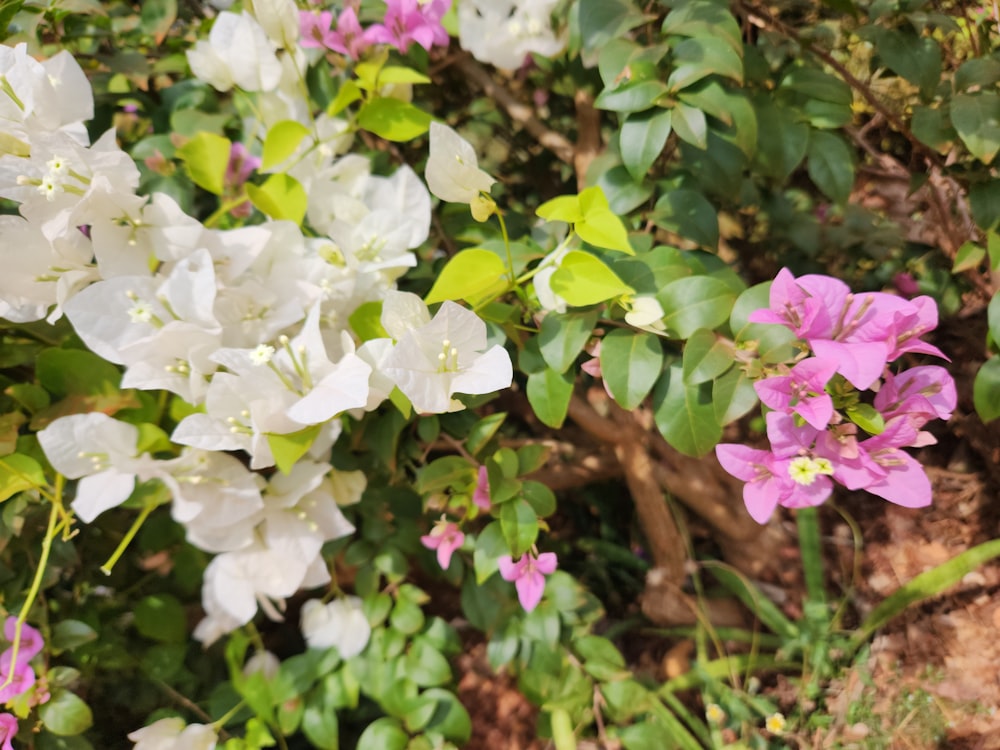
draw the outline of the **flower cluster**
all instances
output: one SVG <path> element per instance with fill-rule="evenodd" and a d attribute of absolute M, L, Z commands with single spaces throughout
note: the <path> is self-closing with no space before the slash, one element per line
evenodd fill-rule
<path fill-rule="evenodd" d="M 299 11 L 299 22 L 302 48 L 322 48 L 334 51 L 354 59 L 359 59 L 366 49 L 375 44 L 387 44 L 405 54 L 413 42 L 429 51 L 434 46 L 447 46 L 450 37 L 440 22 L 451 6 L 451 0 L 387 0 L 383 23 L 378 23 L 362 28 L 355 7 L 348 3 L 337 17 L 330 11 Z"/>
<path fill-rule="evenodd" d="M 844 283 L 828 276 L 812 275 L 796 278 L 784 268 L 772 283 L 769 307 L 751 313 L 750 322 L 783 324 L 801 340 L 807 355 L 768 371 L 753 385 L 760 399 L 771 411 L 765 416 L 770 450 L 721 443 L 715 450 L 724 469 L 745 482 L 744 499 L 752 518 L 763 524 L 778 505 L 794 508 L 819 505 L 829 497 L 834 481 L 852 490 L 862 489 L 905 507 L 923 507 L 931 503 L 931 485 L 921 465 L 902 449 L 935 443 L 933 436 L 922 429 L 931 419 L 948 419 L 957 404 L 954 381 L 942 366 L 919 366 L 895 372 L 889 366 L 907 353 L 945 355 L 919 337 L 937 327 L 937 310 L 933 300 L 925 296 L 907 300 L 885 293 L 852 294 Z M 874 394 L 869 403 L 864 397 L 866 391 Z"/>
<path fill-rule="evenodd" d="M 0 316 L 19 322 L 65 316 L 91 351 L 124 369 L 121 387 L 170 391 L 192 407 L 169 437 L 180 448 L 175 458 L 153 458 L 140 443 L 140 429 L 99 412 L 58 418 L 37 435 L 52 467 L 78 483 L 72 509 L 85 522 L 124 502 L 142 482 L 160 481 L 172 494 L 171 512 L 192 544 L 216 555 L 204 574 L 203 603 L 207 615 L 194 634 L 207 643 L 251 619 L 260 609 L 280 619 L 285 599 L 301 588 L 324 585 L 330 578 L 320 550 L 326 542 L 354 531 L 338 509 L 359 499 L 366 483 L 362 474 L 333 471 L 327 458 L 347 419 L 375 410 L 397 388 L 419 413 L 439 413 L 465 408 L 456 394 L 485 394 L 511 385 L 512 366 L 505 348 L 488 342 L 486 324 L 471 311 L 448 301 L 433 315 L 417 296 L 394 291 L 397 278 L 417 262 L 414 251 L 429 238 L 431 198 L 421 179 L 407 166 L 386 177 L 372 174 L 369 159 L 347 151 L 346 124 L 324 114 L 314 117 L 299 88 L 306 66 L 291 0 L 259 0 L 248 13 L 220 12 L 208 39 L 197 42 L 188 54 L 193 72 L 221 91 L 236 86 L 255 93 L 262 121 L 248 124 L 245 144 L 231 147 L 224 198 L 242 196 L 242 185 L 259 165 L 259 128 L 292 120 L 310 131 L 284 169 L 309 195 L 305 232 L 292 221 L 272 221 L 221 231 L 188 215 L 167 194 L 138 195 L 139 170 L 110 131 L 91 145 L 83 121 L 94 115 L 90 85 L 74 59 L 65 52 L 39 64 L 24 47 L 0 47 L 0 69 L 7 71 L 8 90 L 0 97 L 8 146 L 0 157 L 0 196 L 18 202 L 21 215 L 0 217 L 5 272 L 0 280 Z M 438 3 L 390 3 L 386 33 L 407 34 L 420 44 L 440 41 L 440 33 L 426 30 L 448 6 Z M 381 305 L 381 326 L 389 335 L 362 341 L 349 320 L 363 306 Z M 266 481 L 254 471 L 278 465 L 275 446 L 284 436 L 302 436 L 302 451 Z M 249 467 L 228 453 L 237 451 L 248 453 Z"/>

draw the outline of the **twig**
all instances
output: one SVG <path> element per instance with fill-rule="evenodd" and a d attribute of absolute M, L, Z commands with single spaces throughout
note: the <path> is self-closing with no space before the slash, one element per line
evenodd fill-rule
<path fill-rule="evenodd" d="M 467 54 L 455 59 L 454 64 L 472 84 L 482 90 L 485 95 L 493 99 L 507 114 L 513 121 L 521 126 L 536 139 L 538 143 L 549 150 L 560 160 L 570 165 L 574 165 L 575 147 L 560 133 L 551 130 L 536 116 L 532 107 L 521 102 L 505 87 L 500 83 L 483 67 Z"/>

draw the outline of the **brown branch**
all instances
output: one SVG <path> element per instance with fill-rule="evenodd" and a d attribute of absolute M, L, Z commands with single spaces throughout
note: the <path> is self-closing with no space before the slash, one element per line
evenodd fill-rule
<path fill-rule="evenodd" d="M 533 108 L 517 99 L 509 90 L 500 83 L 482 66 L 467 54 L 458 58 L 454 64 L 463 73 L 467 80 L 496 102 L 514 122 L 521 126 L 536 139 L 538 143 L 549 150 L 560 160 L 570 165 L 574 163 L 575 151 L 574 146 L 563 135 L 548 128 L 536 115 Z"/>

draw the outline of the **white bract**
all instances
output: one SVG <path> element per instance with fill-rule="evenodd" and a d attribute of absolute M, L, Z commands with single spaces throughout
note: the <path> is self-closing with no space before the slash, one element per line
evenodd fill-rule
<path fill-rule="evenodd" d="M 198 40 L 193 48 L 186 53 L 193 75 L 207 82 L 219 91 L 229 91 L 234 85 L 246 91 L 268 91 L 277 87 L 282 77 L 282 67 L 275 53 L 275 48 L 262 26 L 246 10 L 241 15 L 225 11 L 220 13 L 211 30 L 208 40 Z"/>
<path fill-rule="evenodd" d="M 309 648 L 323 649 L 336 646 L 342 658 L 348 659 L 362 652 L 367 644 L 371 633 L 371 628 L 363 612 L 361 599 L 355 596 L 349 596 L 336 599 L 324 605 L 320 600 L 312 599 L 305 602 L 301 610 L 301 630 Z"/>
<path fill-rule="evenodd" d="M 79 480 L 72 508 L 83 521 L 90 522 L 104 511 L 117 506 L 126 501 L 135 488 L 137 479 L 143 481 L 159 477 L 163 471 L 161 463 L 146 454 L 137 457 L 138 428 L 98 412 L 60 417 L 36 435 L 52 467 L 68 478 Z"/>
<path fill-rule="evenodd" d="M 565 34 L 557 35 L 552 27 L 552 14 L 559 0 L 458 0 L 459 40 L 462 48 L 471 52 L 476 59 L 509 70 L 520 68 L 528 54 L 535 53 L 544 56 L 553 56 L 560 52 L 566 44 Z"/>
<path fill-rule="evenodd" d="M 429 155 L 425 171 L 425 178 L 432 194 L 444 201 L 457 203 L 474 204 L 478 201 L 483 193 L 488 194 L 495 181 L 490 175 L 478 167 L 478 160 L 472 145 L 451 128 L 438 122 L 432 122 L 430 126 Z"/>
<path fill-rule="evenodd" d="M 199 724 L 186 725 L 182 719 L 174 717 L 159 720 L 148 726 L 130 733 L 127 738 L 136 744 L 133 750 L 212 750 L 216 747 L 217 735 L 211 726 Z"/>
<path fill-rule="evenodd" d="M 485 323 L 472 312 L 451 301 L 444 302 L 431 320 L 426 307 L 417 295 L 401 292 L 389 292 L 385 299 L 382 318 L 383 327 L 398 341 L 384 361 L 383 371 L 410 400 L 416 410 L 423 413 L 444 413 L 465 408 L 461 402 L 453 398 L 454 394 L 485 394 L 509 387 L 512 381 L 513 370 L 509 355 L 502 346 L 496 345 L 487 349 L 487 332 Z"/>

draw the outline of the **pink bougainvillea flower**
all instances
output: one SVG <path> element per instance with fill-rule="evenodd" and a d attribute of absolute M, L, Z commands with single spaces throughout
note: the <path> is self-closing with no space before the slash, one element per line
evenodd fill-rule
<path fill-rule="evenodd" d="M 26 623 L 21 625 L 21 633 L 17 659 L 18 663 L 27 663 L 43 649 L 44 641 L 39 631 Z M 8 642 L 14 643 L 17 632 L 17 618 L 12 616 L 7 618 L 4 627 L 4 636 Z"/>
<path fill-rule="evenodd" d="M 544 576 L 552 574 L 557 568 L 557 557 L 555 553 L 547 552 L 534 556 L 530 553 L 525 554 L 515 562 L 510 555 L 501 556 L 498 560 L 499 568 L 502 577 L 507 581 L 514 582 L 520 603 L 526 612 L 530 612 L 537 606 L 541 599 L 545 588 L 545 580 Z"/>
<path fill-rule="evenodd" d="M 848 290 L 845 284 L 842 291 L 838 285 L 843 283 L 830 279 L 837 284 L 821 287 L 817 291 L 825 291 L 830 299 L 805 291 L 787 268 L 783 268 L 776 276 L 770 289 L 769 308 L 763 308 L 750 313 L 749 320 L 756 323 L 772 323 L 784 325 L 789 328 L 800 338 L 819 335 L 827 335 L 832 328 L 828 304 L 842 292 L 846 296 Z"/>
<path fill-rule="evenodd" d="M 34 671 L 26 662 L 19 660 L 12 665 L 12 649 L 8 649 L 0 657 L 0 685 L 9 682 L 6 686 L 0 688 L 0 704 L 5 703 L 13 698 L 26 692 L 35 684 L 36 678 Z"/>
<path fill-rule="evenodd" d="M 16 735 L 18 731 L 18 722 L 16 717 L 9 713 L 0 713 L 0 743 L 0 750 L 13 750 L 12 740 Z"/>
<path fill-rule="evenodd" d="M 897 375 L 887 373 L 884 381 L 872 404 L 887 421 L 904 415 L 917 430 L 934 418 L 946 420 L 950 418 L 957 404 L 957 396 L 953 378 L 944 368 L 937 366 L 918 366 L 906 370 Z"/>
<path fill-rule="evenodd" d="M 450 565 L 450 561 L 454 551 L 461 547 L 465 540 L 465 536 L 455 523 L 446 521 L 443 515 L 428 535 L 421 536 L 420 541 L 426 548 L 437 551 L 437 559 L 442 569 L 447 570 Z"/>
<path fill-rule="evenodd" d="M 371 41 L 388 44 L 405 53 L 411 43 L 415 42 L 428 51 L 435 45 L 446 46 L 450 37 L 441 24 L 441 20 L 450 7 L 452 0 L 431 0 L 423 2 L 419 0 L 387 0 L 387 6 L 383 24 L 377 24 L 370 27 L 367 32 Z"/>
<path fill-rule="evenodd" d="M 754 387 L 761 401 L 772 409 L 798 414 L 808 423 L 817 429 L 823 429 L 829 424 L 834 412 L 832 399 L 824 390 L 827 383 L 836 371 L 838 362 L 816 358 L 808 358 L 798 363 L 785 375 L 769 377 L 754 383 Z"/>
<path fill-rule="evenodd" d="M 481 464 L 478 469 L 477 482 L 473 494 L 472 499 L 475 505 L 484 511 L 489 511 L 492 505 L 487 467 Z"/>
<path fill-rule="evenodd" d="M 300 45 L 305 48 L 330 48 L 328 38 L 332 31 L 333 14 L 329 11 L 325 11 L 318 13 L 302 10 L 299 15 L 300 37 Z"/>
<path fill-rule="evenodd" d="M 821 504 L 828 498 L 833 488 L 829 476 L 833 469 L 830 461 L 808 455 L 799 455 L 792 457 L 779 457 L 770 451 L 750 448 L 746 446 L 734 444 L 721 444 L 716 447 L 716 454 L 723 468 L 734 476 L 745 481 L 743 492 L 744 501 L 750 516 L 759 523 L 766 523 L 778 505 L 791 508 L 809 507 Z"/>
<path fill-rule="evenodd" d="M 365 50 L 378 40 L 374 31 L 375 27 L 370 27 L 367 31 L 362 28 L 353 7 L 346 7 L 337 18 L 336 29 L 326 36 L 324 40 L 326 47 L 356 60 L 360 58 Z"/>
<path fill-rule="evenodd" d="M 849 489 L 862 489 L 903 507 L 915 508 L 929 506 L 933 498 L 931 485 L 922 465 L 901 449 L 919 442 L 918 432 L 906 418 L 898 417 L 888 422 L 882 433 L 858 443 L 858 454 L 856 458 L 850 459 L 843 457 L 834 462 L 834 478 Z"/>

